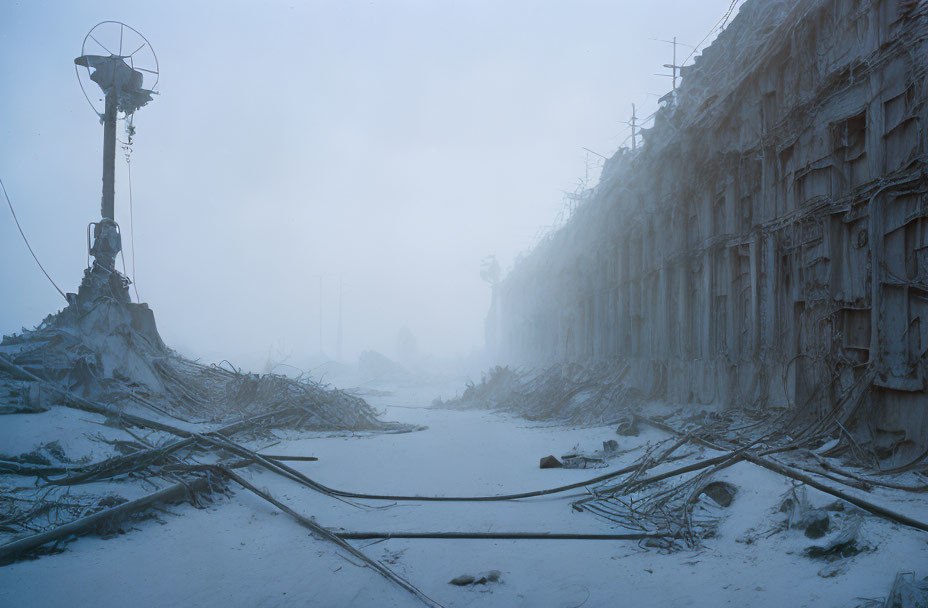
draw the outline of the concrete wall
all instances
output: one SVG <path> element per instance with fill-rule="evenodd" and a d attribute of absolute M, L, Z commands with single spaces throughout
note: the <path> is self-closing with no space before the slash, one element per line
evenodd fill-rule
<path fill-rule="evenodd" d="M 521 260 L 496 290 L 487 341 L 500 362 L 531 365 L 620 358 L 632 361 L 632 379 L 644 393 L 684 402 L 748 405 L 789 405 L 820 416 L 863 383 L 868 385 L 861 407 L 876 449 L 897 455 L 928 439 L 928 395 L 925 390 L 928 337 L 928 210 L 925 127 L 928 116 L 928 3 L 897 0 L 748 0 L 737 17 L 691 67 L 684 69 L 681 88 L 665 102 L 638 152 L 621 151 L 606 164 L 600 183 L 567 223 Z"/>

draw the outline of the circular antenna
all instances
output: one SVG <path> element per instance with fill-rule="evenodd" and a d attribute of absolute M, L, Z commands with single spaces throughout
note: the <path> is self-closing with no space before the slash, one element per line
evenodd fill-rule
<path fill-rule="evenodd" d="M 159 79 L 159 70 L 157 57 L 149 41 L 139 32 L 130 26 L 118 21 L 103 21 L 94 26 L 85 37 L 81 49 L 81 56 L 99 56 L 120 60 L 142 77 L 141 87 L 154 93 Z M 102 91 L 92 79 L 91 64 L 81 65 L 75 63 L 75 69 L 79 84 L 86 99 L 96 114 L 102 117 L 104 110 L 104 100 L 101 95 Z"/>

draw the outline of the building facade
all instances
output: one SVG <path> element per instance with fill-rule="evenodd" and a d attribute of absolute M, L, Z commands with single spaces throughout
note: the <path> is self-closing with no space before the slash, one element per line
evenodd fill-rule
<path fill-rule="evenodd" d="M 616 359 L 629 363 L 628 380 L 649 396 L 680 402 L 792 407 L 819 417 L 839 407 L 851 409 L 879 457 L 903 458 L 924 447 L 928 438 L 928 183 L 925 128 L 928 123 L 928 2 L 897 0 L 747 0 L 736 18 L 683 74 L 682 86 L 666 98 L 638 151 L 619 151 L 604 167 L 600 183 L 568 222 L 522 259 L 496 289 L 487 344 L 501 363 L 531 365 Z"/>

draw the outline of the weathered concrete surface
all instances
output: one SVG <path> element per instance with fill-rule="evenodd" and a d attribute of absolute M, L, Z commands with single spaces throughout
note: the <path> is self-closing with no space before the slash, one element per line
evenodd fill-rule
<path fill-rule="evenodd" d="M 497 286 L 488 320 L 488 342 L 500 362 L 535 365 L 625 358 L 633 365 L 628 379 L 644 393 L 687 402 L 780 406 L 788 405 L 820 417 L 849 395 L 863 395 L 846 404 L 862 438 L 879 457 L 905 461 L 928 444 L 928 396 L 925 385 L 928 338 L 928 211 L 925 125 L 928 118 L 928 3 L 897 0 L 753 0 L 744 4 L 737 18 L 684 74 L 682 86 L 664 104 L 638 152 L 619 151 L 605 166 L 600 183 L 562 229 L 550 235 Z"/>

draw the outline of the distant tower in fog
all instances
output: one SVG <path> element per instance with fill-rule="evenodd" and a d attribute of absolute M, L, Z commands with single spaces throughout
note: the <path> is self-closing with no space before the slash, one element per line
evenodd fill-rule
<path fill-rule="evenodd" d="M 499 312 L 497 293 L 501 277 L 501 268 L 494 254 L 485 257 L 481 262 L 480 277 L 491 285 L 491 304 L 485 322 L 485 343 L 484 348 L 486 356 L 494 360 L 498 354 Z"/>
<path fill-rule="evenodd" d="M 398 362 L 408 368 L 415 367 L 419 357 L 418 346 L 416 337 L 408 327 L 404 325 L 398 332 L 396 346 L 396 354 Z"/>

